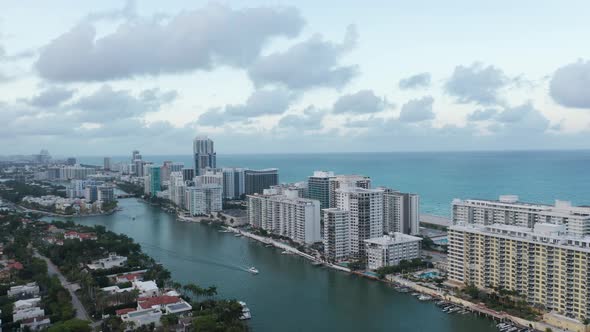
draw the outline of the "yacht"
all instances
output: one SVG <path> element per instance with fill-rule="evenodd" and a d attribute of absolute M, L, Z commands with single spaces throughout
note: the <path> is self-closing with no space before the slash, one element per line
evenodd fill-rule
<path fill-rule="evenodd" d="M 259 272 L 255 267 L 251 267 L 248 269 L 248 273 L 249 272 L 253 274 L 258 274 Z"/>

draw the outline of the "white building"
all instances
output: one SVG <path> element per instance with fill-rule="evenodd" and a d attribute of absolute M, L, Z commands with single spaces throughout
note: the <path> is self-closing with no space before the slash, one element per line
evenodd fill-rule
<path fill-rule="evenodd" d="M 215 212 L 222 210 L 222 186 L 218 184 L 202 184 L 202 185 L 191 187 L 186 187 L 185 196 L 187 205 L 186 207 L 190 214 L 194 216 L 208 215 Z"/>
<path fill-rule="evenodd" d="M 580 207 L 572 206 L 570 202 L 557 200 L 554 206 L 539 204 L 535 204 L 520 202 L 518 196 L 514 195 L 503 195 L 497 200 L 461 200 L 457 199 L 453 200 L 453 224 L 457 224 L 461 223 L 472 224 L 488 225 L 497 223 L 530 228 L 534 227 L 534 223 L 542 223 L 561 224 L 565 225 L 569 234 L 576 235 L 590 235 L 590 207 Z"/>
<path fill-rule="evenodd" d="M 396 232 L 400 232 L 405 234 L 418 235 L 420 230 L 419 227 L 420 214 L 419 205 L 419 197 L 417 194 L 405 193 L 386 188 L 379 188 L 384 190 L 383 199 L 383 230 L 385 233 Z"/>
<path fill-rule="evenodd" d="M 8 297 L 21 297 L 19 298 L 31 297 L 39 295 L 40 290 L 38 285 L 34 282 L 30 283 L 28 283 L 24 285 L 14 286 L 9 289 L 7 293 Z"/>
<path fill-rule="evenodd" d="M 172 172 L 170 175 L 170 185 L 169 183 L 170 200 L 177 206 L 181 208 L 185 208 L 185 193 L 186 187 L 183 178 L 182 172 L 178 171 L 179 172 Z"/>
<path fill-rule="evenodd" d="M 223 180 L 223 194 L 225 199 L 239 199 L 245 192 L 245 181 L 244 168 L 222 168 Z"/>
<path fill-rule="evenodd" d="M 336 190 L 336 208 L 349 212 L 350 246 L 350 251 L 351 255 L 357 258 L 361 258 L 365 256 L 365 247 L 364 240 L 379 237 L 383 234 L 383 190 L 377 189 L 367 189 L 356 187 L 341 188 Z"/>
<path fill-rule="evenodd" d="M 103 258 L 95 261 L 90 264 L 87 265 L 89 269 L 94 270 L 107 269 L 111 269 L 111 268 L 124 266 L 127 261 L 127 257 L 121 256 L 116 255 L 111 253 L 107 258 Z"/>
<path fill-rule="evenodd" d="M 365 240 L 367 257 L 367 265 L 369 269 L 374 270 L 387 266 L 391 266 L 398 265 L 403 260 L 409 260 L 416 259 L 421 257 L 421 252 L 420 248 L 422 239 L 418 237 L 396 232 L 391 234 Z"/>
<path fill-rule="evenodd" d="M 45 315 L 45 311 L 39 307 L 27 307 L 13 312 L 13 321 L 15 322 L 31 318 L 40 317 L 46 316 Z"/>
<path fill-rule="evenodd" d="M 272 233 L 288 237 L 296 242 L 310 244 L 321 241 L 320 218 L 320 203 L 316 200 L 301 198 L 297 196 L 297 191 L 291 191 L 281 195 L 274 194 L 252 195 L 247 195 L 248 205 L 248 219 L 250 224 L 254 227 L 258 227 Z"/>
<path fill-rule="evenodd" d="M 323 240 L 324 248 L 324 253 L 327 260 L 334 262 L 344 261 L 348 259 L 350 255 L 350 231 L 349 226 L 350 222 L 349 217 L 349 211 L 341 210 L 336 208 L 322 209 L 323 216 L 324 228 Z"/>

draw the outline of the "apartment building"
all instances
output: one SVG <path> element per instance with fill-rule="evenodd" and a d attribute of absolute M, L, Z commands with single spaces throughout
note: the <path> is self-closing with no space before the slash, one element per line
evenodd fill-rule
<path fill-rule="evenodd" d="M 452 204 L 453 216 L 453 223 L 470 223 L 484 225 L 488 225 L 497 223 L 532 228 L 535 223 L 542 223 L 561 224 L 566 225 L 567 232 L 573 235 L 590 235 L 590 207 L 582 207 L 572 206 L 571 202 L 557 200 L 554 205 L 535 204 L 520 202 L 518 196 L 514 195 L 501 195 L 498 200 L 481 200 L 473 199 L 465 200 L 455 199 Z"/>
<path fill-rule="evenodd" d="M 396 232 L 367 240 L 364 240 L 366 246 L 367 260 L 367 267 L 372 270 L 375 270 L 387 266 L 394 266 L 399 264 L 403 260 L 413 260 L 421 257 L 421 238 L 397 232 Z"/>
<path fill-rule="evenodd" d="M 583 237 L 568 235 L 566 225 L 536 222 L 532 228 L 501 224 L 484 225 L 460 223 L 449 227 L 448 279 L 458 284 L 472 284 L 483 289 L 504 289 L 518 292 L 530 303 L 572 318 L 582 321 L 590 317 L 590 237 Z"/>
<path fill-rule="evenodd" d="M 347 211 L 335 208 L 322 209 L 323 219 L 323 234 L 324 254 L 327 260 L 334 262 L 344 261 L 348 259 L 350 255 L 350 246 L 349 211 Z"/>

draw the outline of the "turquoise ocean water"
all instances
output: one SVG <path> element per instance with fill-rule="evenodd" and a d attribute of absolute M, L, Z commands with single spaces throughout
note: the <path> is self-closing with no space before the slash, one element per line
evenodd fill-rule
<path fill-rule="evenodd" d="M 418 193 L 421 197 L 421 212 L 443 216 L 450 216 L 450 206 L 453 198 L 476 198 L 493 199 L 502 194 L 518 194 L 522 201 L 546 203 L 553 203 L 555 199 L 569 200 L 578 205 L 590 205 L 590 151 L 584 151 L 524 151 L 502 152 L 431 152 L 401 153 L 337 153 L 315 154 L 242 154 L 228 155 L 218 152 L 218 166 L 234 166 L 254 168 L 267 168 L 274 167 L 279 169 L 280 182 L 291 182 L 303 180 L 315 170 L 330 170 L 342 174 L 356 173 L 371 176 L 374 185 L 384 185 L 400 190 Z M 166 160 L 181 162 L 188 166 L 192 165 L 191 155 L 144 155 L 145 160 L 161 163 Z M 102 157 L 79 157 L 79 162 L 102 165 Z M 129 160 L 128 156 L 114 156 L 113 161 Z"/>

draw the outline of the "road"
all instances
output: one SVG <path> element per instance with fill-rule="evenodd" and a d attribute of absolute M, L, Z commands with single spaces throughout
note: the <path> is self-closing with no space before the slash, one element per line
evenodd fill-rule
<path fill-rule="evenodd" d="M 63 275 L 55 265 L 46 257 L 41 255 L 36 251 L 35 251 L 34 255 L 39 258 L 43 259 L 47 264 L 49 276 L 56 275 L 60 281 L 63 287 L 68 290 L 71 296 L 73 306 L 76 311 L 76 318 L 84 320 L 92 321 L 88 315 L 86 310 L 79 299 L 77 295 L 74 291 L 72 286 Z"/>

